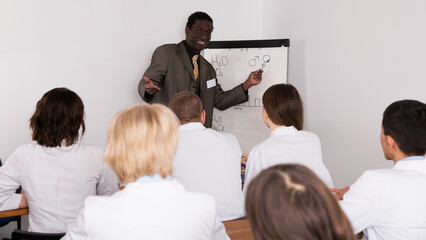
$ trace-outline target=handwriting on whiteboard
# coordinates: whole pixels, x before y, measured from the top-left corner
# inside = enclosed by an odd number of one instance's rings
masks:
[[[210,55],[210,62],[215,69],[217,78],[219,79],[227,77],[224,69],[230,64],[232,64],[232,60],[227,56],[223,54],[214,53]],[[266,63],[271,62],[271,56],[266,54],[264,55],[253,55],[248,58],[247,63],[250,68],[254,70],[261,69],[263,70],[266,69]],[[262,103],[260,98],[254,97],[250,99],[250,95],[248,101],[238,105],[234,106],[233,109],[237,110],[241,110],[247,107],[263,107]],[[218,124],[218,128],[224,127],[219,122]]]
[[[215,114],[213,114],[212,125],[212,129],[220,132],[225,132],[224,122],[223,121],[222,117]]]
[[[216,53],[211,55],[211,58],[210,62],[215,69],[216,71],[216,76],[219,77],[223,77],[224,75],[222,69],[222,67],[227,67],[230,63],[230,61],[228,57],[224,55],[219,55]],[[254,56],[248,60],[248,65],[254,69],[254,70],[258,69],[263,68],[265,67],[267,62],[271,61],[271,56],[269,55],[264,55],[262,56]]]

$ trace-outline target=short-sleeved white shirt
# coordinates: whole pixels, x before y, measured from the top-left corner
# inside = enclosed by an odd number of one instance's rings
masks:
[[[394,240],[411,239],[426,239],[426,161],[423,156],[419,158],[422,160],[400,160],[390,169],[371,170],[366,172],[351,186],[349,191],[344,196],[344,200],[340,201],[341,206],[351,222],[355,232],[356,233],[364,231],[364,239],[375,240],[379,240],[390,239]]]

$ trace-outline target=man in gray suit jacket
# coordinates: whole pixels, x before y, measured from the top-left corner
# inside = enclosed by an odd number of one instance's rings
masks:
[[[262,78],[262,71],[257,71],[251,72],[247,80],[243,83],[228,91],[223,91],[216,78],[216,73],[213,67],[200,53],[210,41],[213,28],[213,21],[209,15],[203,12],[195,12],[189,16],[187,24],[185,29],[186,39],[178,44],[167,44],[159,47],[154,51],[150,65],[146,71],[138,86],[139,93],[143,100],[148,103],[159,103],[168,105],[170,99],[177,93],[184,91],[188,91],[194,93],[200,97],[206,112],[206,120],[204,126],[211,127],[212,123],[213,107],[223,110],[240,103],[245,102],[248,98],[248,90],[251,86],[259,84]]]

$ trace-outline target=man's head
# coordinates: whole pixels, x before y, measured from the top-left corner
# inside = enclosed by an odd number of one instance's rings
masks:
[[[191,122],[200,122],[204,125],[205,117],[205,112],[203,109],[202,102],[198,96],[190,92],[180,92],[172,97],[169,103],[169,107],[176,115],[180,121],[181,125]]]
[[[426,106],[424,103],[414,100],[402,100],[393,103],[387,107],[383,114],[381,140],[382,146],[386,159],[393,160],[395,161],[395,155],[399,150],[403,155],[410,156],[420,156],[425,155],[426,149]]]
[[[189,16],[185,29],[186,39],[187,44],[197,53],[203,50],[209,42],[211,38],[211,34],[213,30],[213,21],[211,17],[207,14],[203,12],[195,12]]]

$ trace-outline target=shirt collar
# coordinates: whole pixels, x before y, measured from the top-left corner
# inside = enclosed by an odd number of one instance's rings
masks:
[[[183,40],[186,50],[191,60],[192,60],[193,56],[196,55],[197,55],[195,51],[187,44],[186,40]],[[199,61],[198,59],[197,61]]]
[[[168,176],[165,178],[164,178],[159,174],[157,173],[151,176],[144,176],[140,177],[135,181],[138,182],[142,183],[157,182],[170,181],[172,177]]]
[[[272,136],[283,135],[287,135],[292,134],[298,131],[294,126],[288,126],[290,127],[285,126],[281,126],[277,128],[272,131],[270,135]]]
[[[185,131],[198,130],[202,130],[206,129],[203,124],[200,123],[202,122],[191,122],[180,126],[179,129],[179,131]]]
[[[404,161],[419,160],[425,160],[425,157],[423,156],[411,156],[398,160],[400,161]]]
[[[33,142],[41,147],[45,153],[52,155],[62,154],[66,152],[70,152],[76,150],[74,149],[78,149],[80,145],[80,142],[78,142],[74,144],[69,146],[65,146],[65,143],[64,146],[50,147],[40,145],[35,141],[33,141]]]

